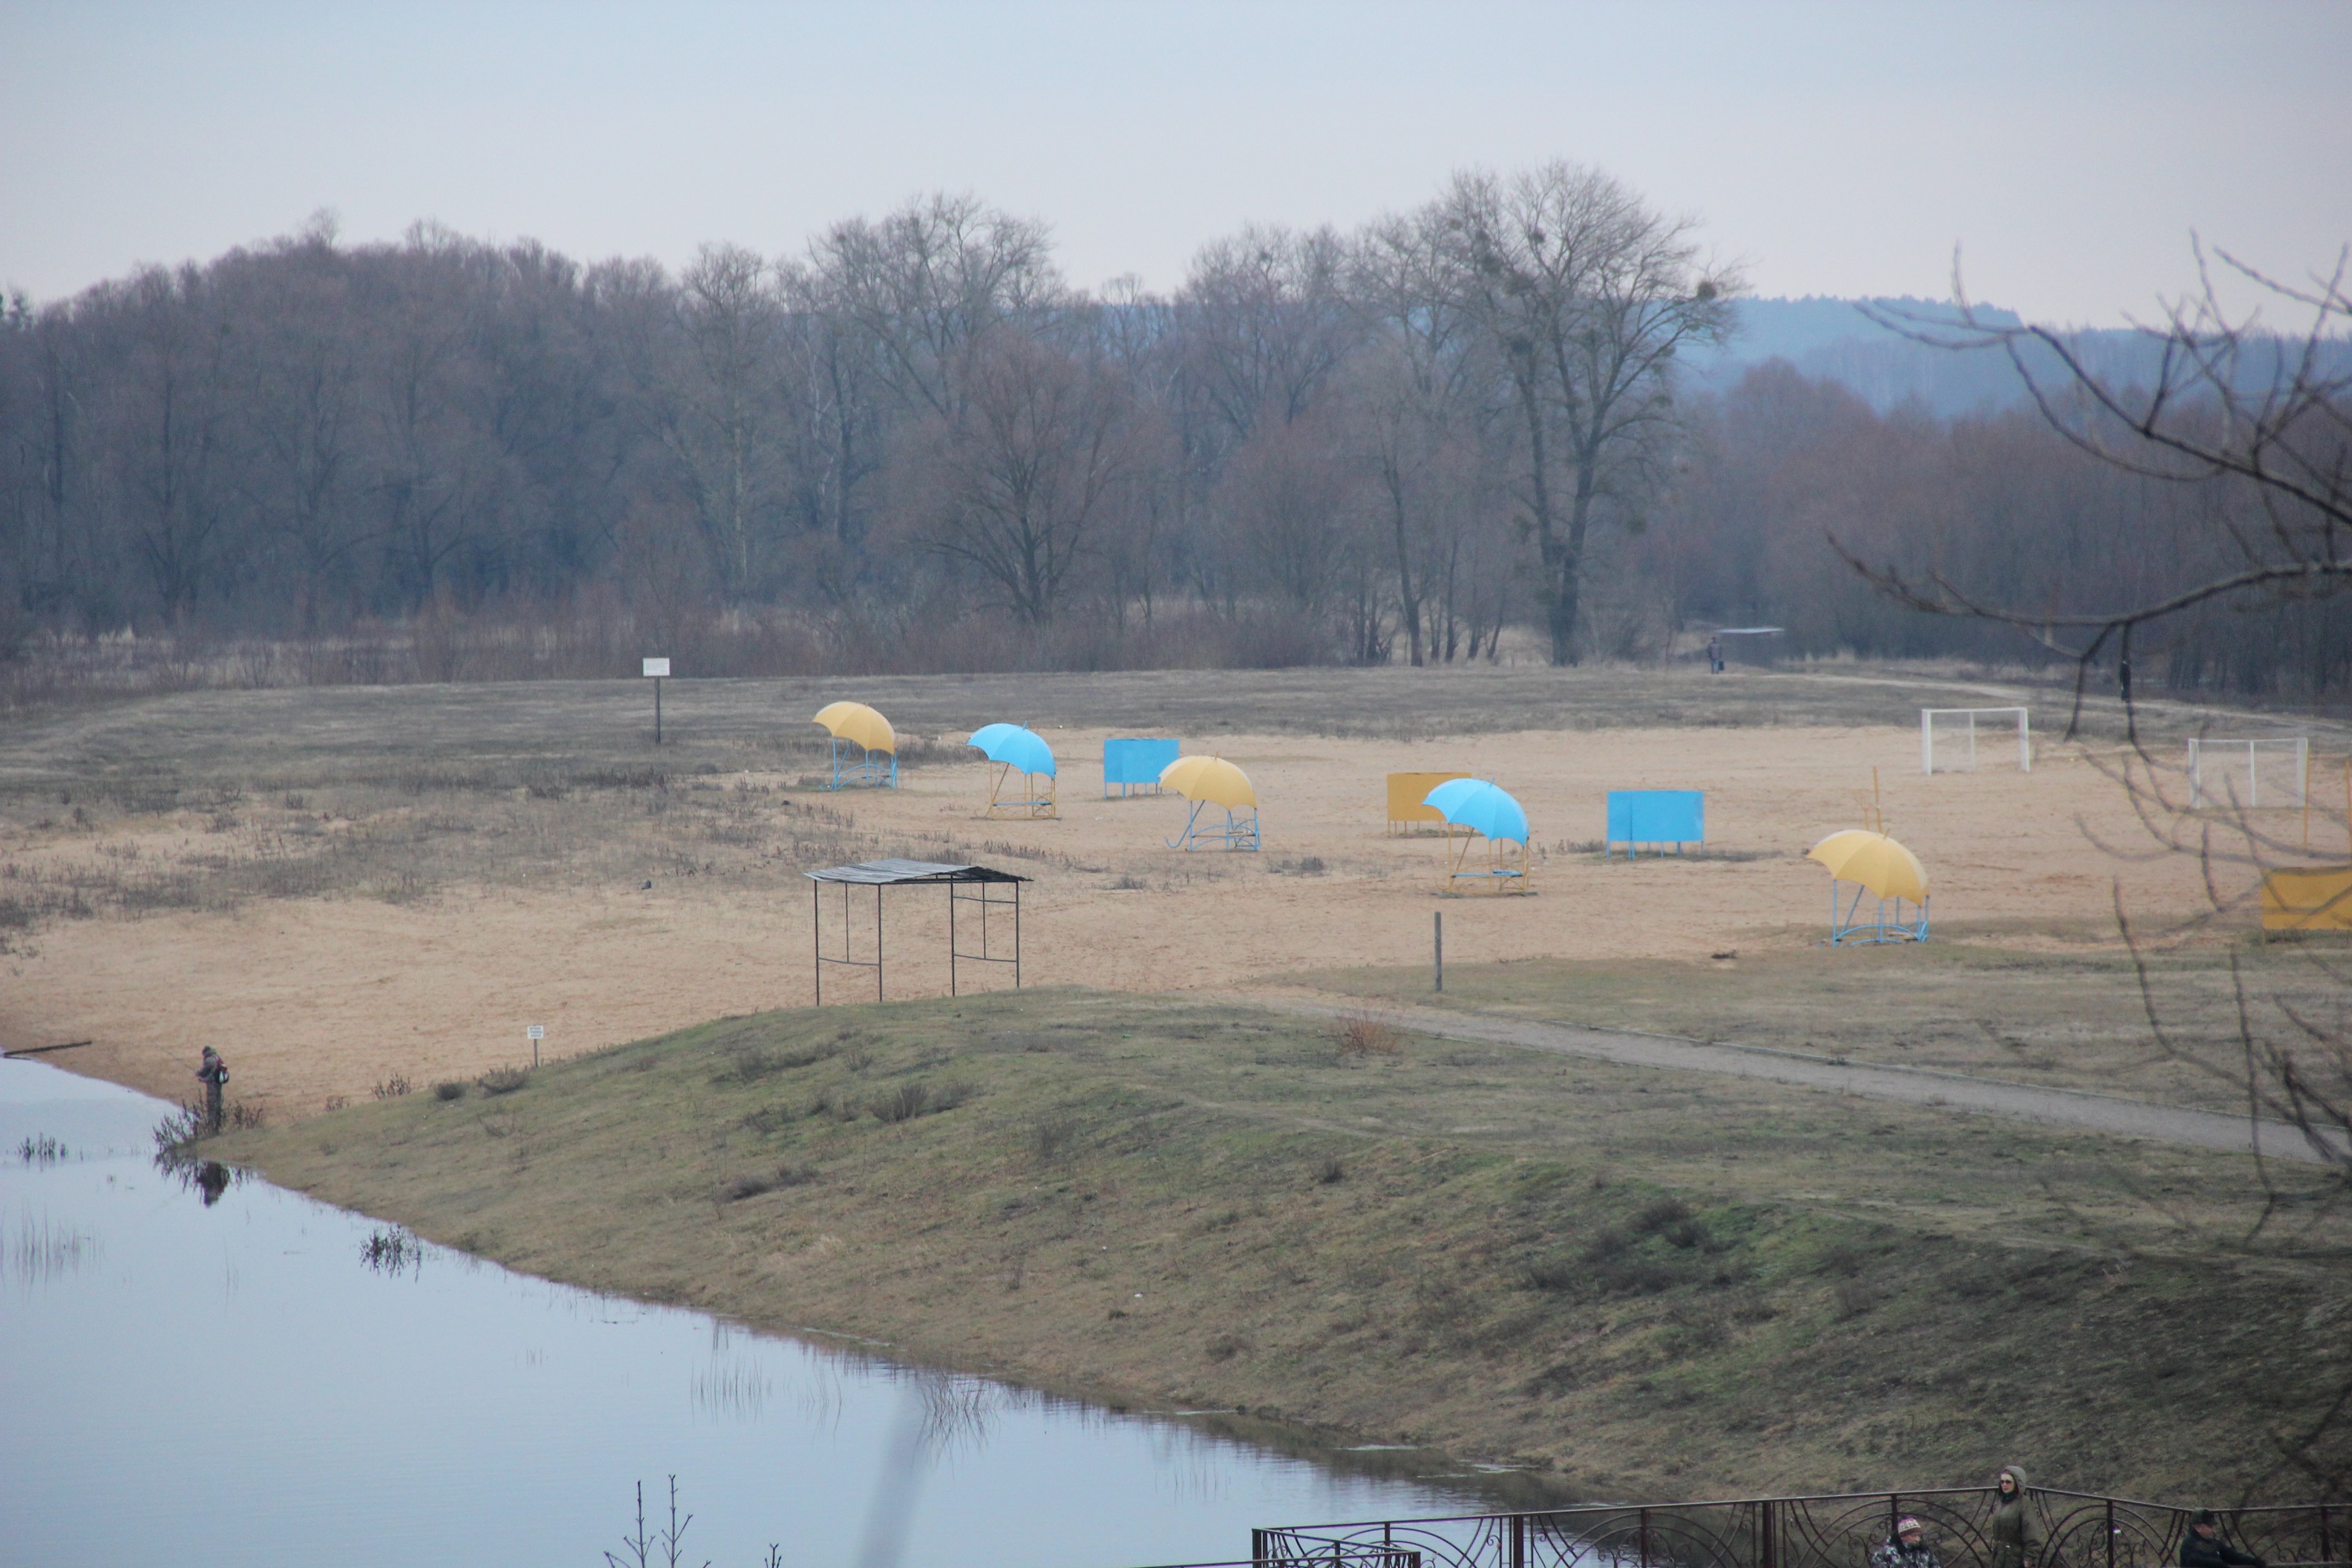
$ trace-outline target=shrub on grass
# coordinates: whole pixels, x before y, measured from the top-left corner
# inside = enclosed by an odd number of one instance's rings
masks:
[[[464,1099],[468,1086],[461,1079],[442,1080],[435,1085],[434,1091],[436,1099],[443,1101],[453,1101]]]
[[[797,1120],[800,1115],[791,1107],[781,1104],[759,1107],[744,1115],[741,1124],[750,1130],[771,1136]]]
[[[958,1086],[908,1082],[887,1091],[871,1102],[869,1111],[877,1120],[886,1123],[903,1122],[922,1115],[940,1112],[953,1109],[963,1102],[967,1092]]]
[[[819,1179],[815,1166],[803,1163],[787,1163],[764,1173],[745,1173],[730,1176],[720,1184],[716,1193],[721,1203],[738,1202],[779,1189],[805,1184]]]
[[[1840,1320],[1848,1320],[1865,1314],[1875,1307],[1885,1299],[1885,1291],[1880,1281],[1869,1279],[1854,1279],[1843,1281],[1835,1288],[1833,1294],[1836,1315]]]
[[[736,1202],[764,1194],[773,1189],[775,1184],[768,1174],[756,1173],[745,1173],[730,1176],[720,1184],[718,1190],[718,1197],[723,1203]]]
[[[1043,1117],[1033,1126],[1030,1141],[1033,1156],[1040,1165],[1060,1164],[1072,1157],[1084,1125],[1080,1117],[1070,1111]]]
[[[1403,1037],[1402,1031],[1384,1018],[1368,1009],[1356,1009],[1343,1016],[1336,1024],[1334,1033],[1337,1050],[1341,1058],[1399,1055],[1402,1048]]]
[[[1523,1279],[1529,1289],[1550,1291],[1573,1290],[1588,1280],[1588,1271],[1571,1260],[1561,1258],[1551,1258],[1530,1263],[1523,1270]]]
[[[1641,1210],[1635,1220],[1635,1229],[1642,1234],[1656,1234],[1691,1217],[1693,1213],[1686,1204],[1677,1197],[1668,1195],[1654,1199]]]
[[[498,1096],[515,1092],[526,1085],[529,1076],[528,1069],[513,1067],[505,1067],[488,1070],[476,1081],[486,1095]]]
[[[412,1091],[412,1084],[404,1076],[395,1075],[377,1083],[373,1090],[374,1099],[383,1100],[405,1096]]]

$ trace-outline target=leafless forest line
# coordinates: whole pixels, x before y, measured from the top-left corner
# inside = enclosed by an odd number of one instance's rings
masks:
[[[2035,412],[1880,415],[1842,387],[1771,363],[1722,392],[1687,385],[1685,366],[1734,337],[1741,278],[1707,259],[1698,232],[1596,171],[1554,164],[1509,176],[1460,175],[1422,207],[1348,234],[1254,226],[1206,245],[1172,297],[1064,279],[1045,226],[951,195],[839,224],[793,258],[711,245],[677,276],[645,260],[581,265],[530,242],[500,247],[422,226],[399,245],[341,246],[330,223],[201,265],[149,269],[49,305],[13,300],[0,335],[0,647],[63,678],[126,667],[135,646],[262,682],[626,674],[642,653],[669,653],[685,674],[1243,666],[1492,658],[1509,632],[1557,660],[1661,658],[1680,634],[1727,625],[1781,625],[1788,652],[2019,658],[2032,650],[2006,627],[1912,614],[1873,590],[1831,548],[2055,613],[2156,598],[2263,549],[2260,505],[2234,482],[2126,472],[2076,449]],[[2187,689],[2319,696],[2352,686],[2352,604],[2324,596],[2241,616],[2223,605],[2180,617],[2138,648],[2143,677]]]

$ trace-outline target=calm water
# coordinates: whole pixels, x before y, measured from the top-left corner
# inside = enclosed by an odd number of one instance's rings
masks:
[[[976,1380],[895,1368],[871,1358],[755,1334],[698,1314],[598,1298],[437,1250],[372,1266],[362,1255],[376,1224],[251,1180],[215,1189],[154,1169],[150,1134],[162,1103],[29,1061],[0,1061],[0,1563],[16,1563],[371,1564],[601,1564],[630,1522],[633,1485],[646,1481],[650,1516],[673,1472],[691,1522],[681,1560],[729,1568],[762,1563],[772,1541],[789,1564],[1102,1565],[1245,1558],[1253,1525],[1475,1509],[1470,1482],[1373,1480],[1265,1451],[1164,1416],[1120,1415]],[[22,1142],[47,1135],[68,1152],[50,1163],[21,1157]]]

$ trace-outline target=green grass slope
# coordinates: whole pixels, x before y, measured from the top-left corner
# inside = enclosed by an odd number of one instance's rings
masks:
[[[213,1149],[284,1183],[534,1274],[785,1330],[813,1327],[887,1342],[901,1353],[1122,1403],[1212,1407],[1522,1466],[1560,1493],[1681,1496],[1965,1482],[2009,1456],[2032,1457],[2045,1484],[2178,1498],[2308,1489],[2278,1468],[2273,1436],[2328,1396],[2341,1279],[2294,1256],[2223,1260],[2206,1239],[2250,1223],[2257,1200],[2244,1162],[1834,1097],[1456,1046],[1365,1026],[1349,1050],[1333,1030],[1250,1010],[1071,991],[735,1018],[542,1068],[508,1093],[414,1094],[221,1140]]]

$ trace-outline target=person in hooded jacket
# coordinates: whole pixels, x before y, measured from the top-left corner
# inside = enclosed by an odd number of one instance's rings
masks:
[[[2268,1568],[2261,1557],[2235,1549],[2218,1537],[2218,1518],[2211,1509],[2201,1509],[2192,1516],[2189,1530],[2184,1534],[2178,1556],[2181,1568]]]
[[[2030,1484],[2023,1469],[2014,1465],[2004,1466],[1997,1476],[1995,1508],[1987,1529],[1987,1568],[2043,1568],[2044,1532],[2031,1501]]]
[[[1940,1561],[1934,1550],[1925,1544],[1922,1522],[1916,1517],[1905,1516],[1896,1522],[1891,1539],[1874,1550],[1870,1557],[1870,1568],[1941,1568]]]

